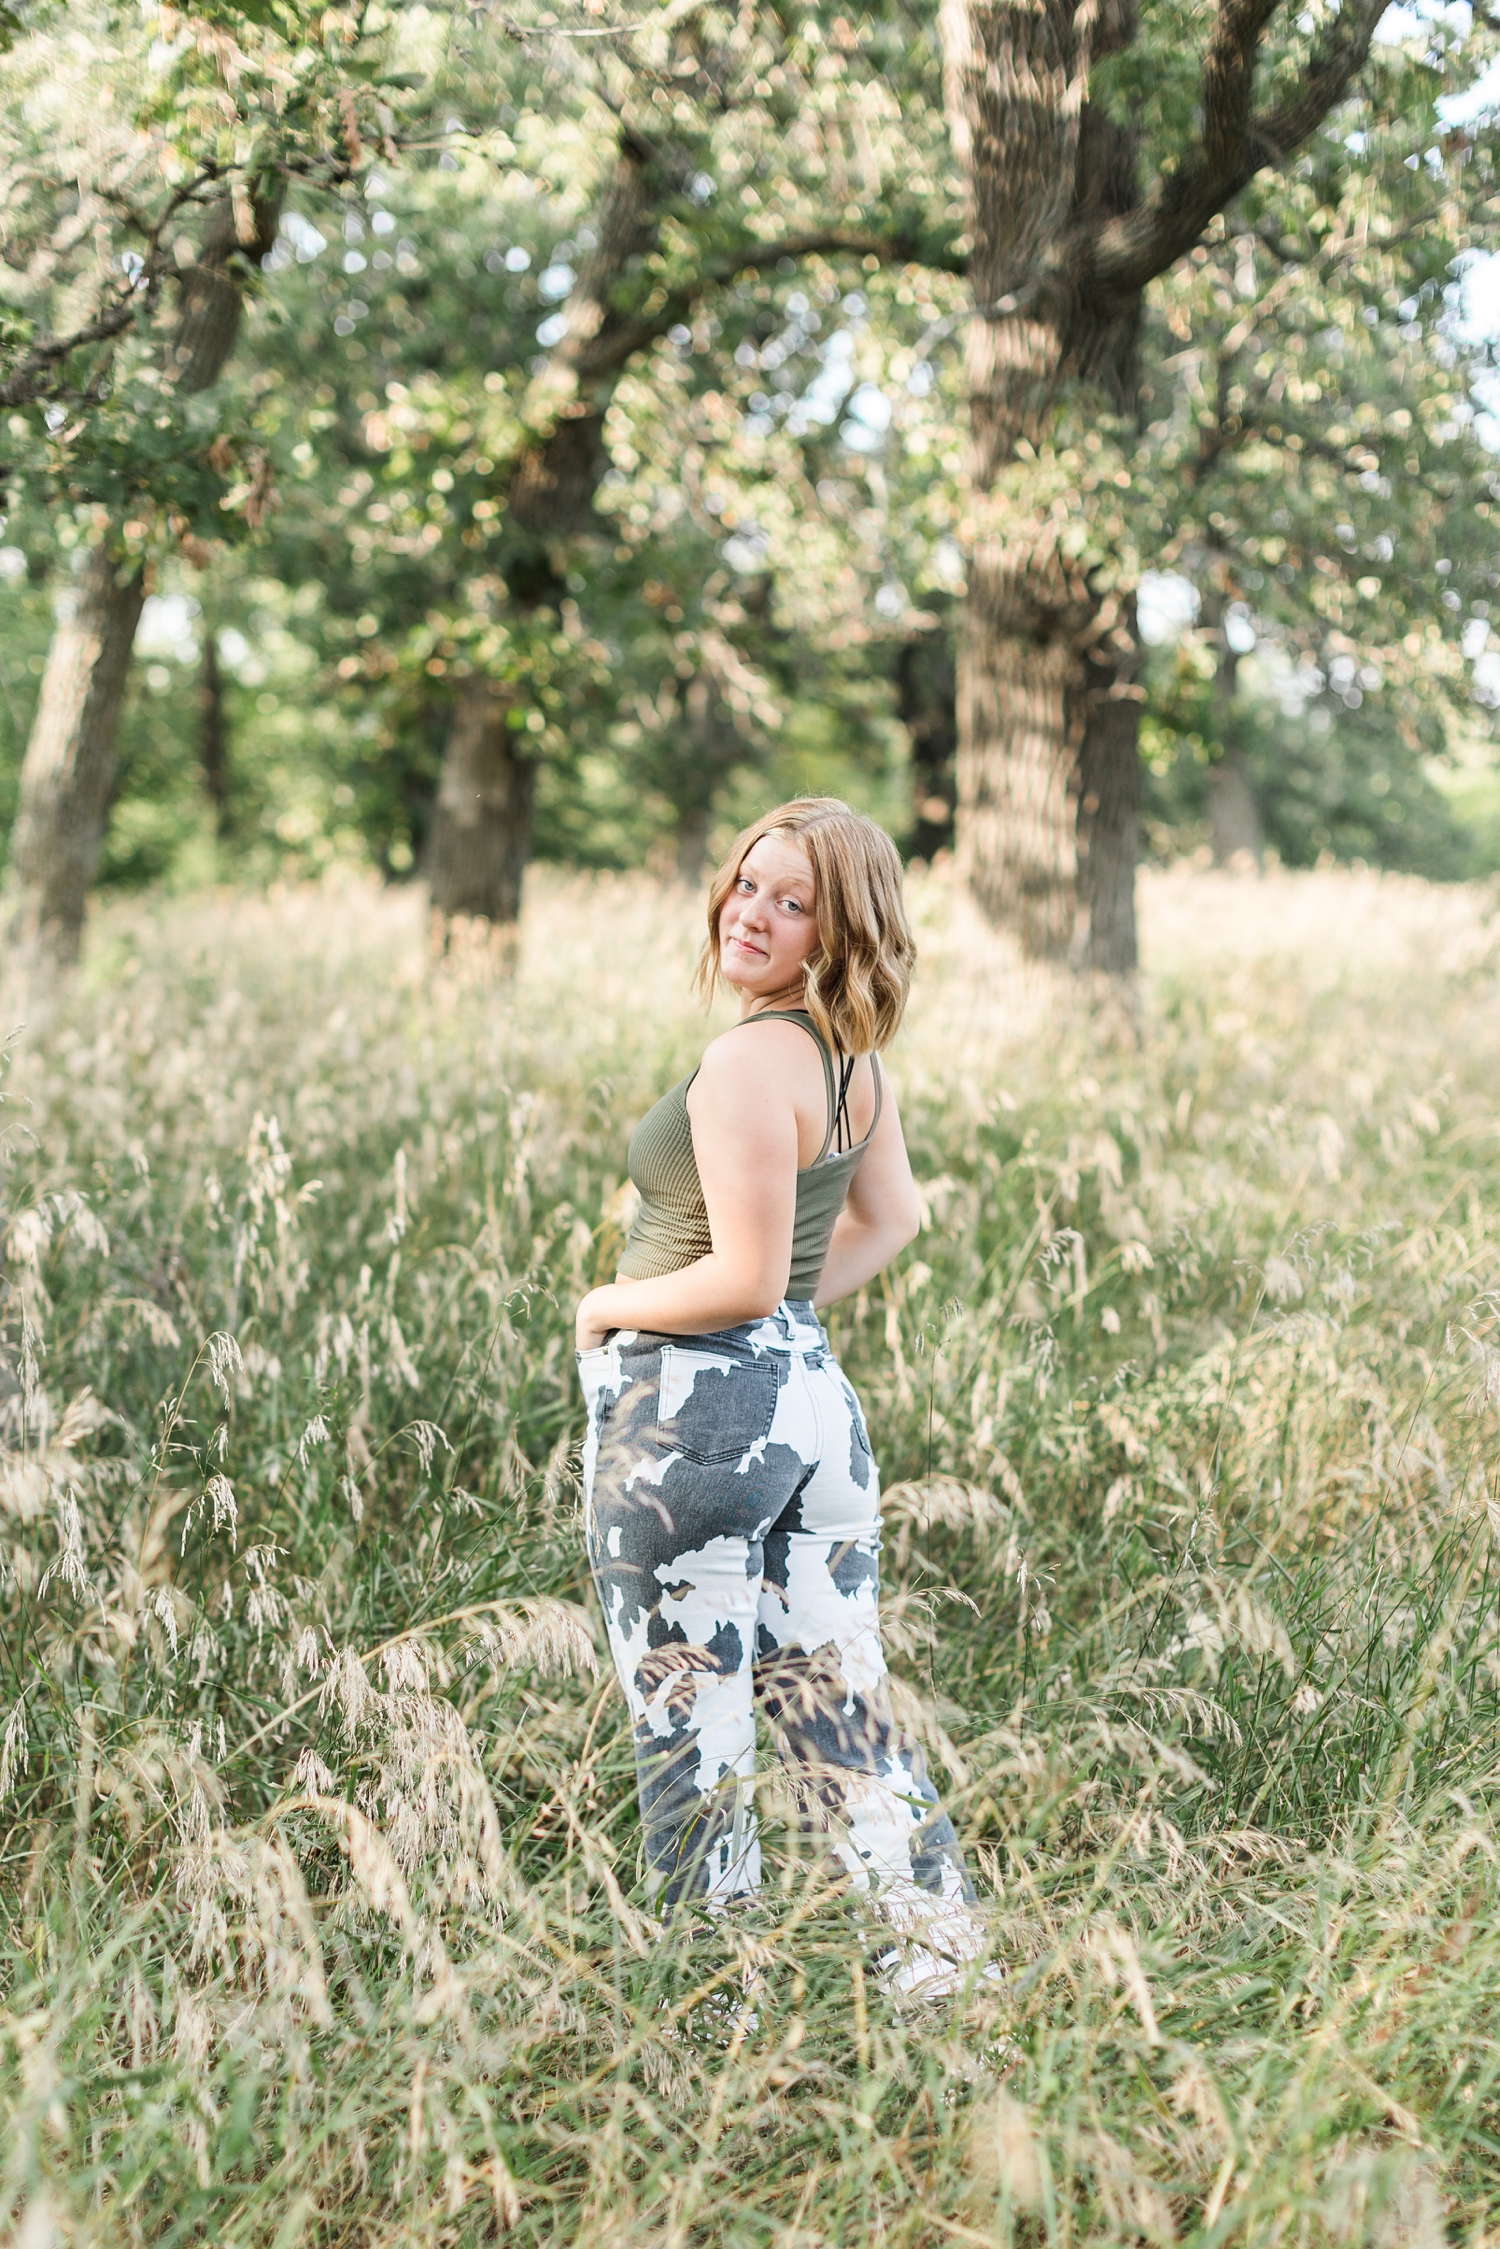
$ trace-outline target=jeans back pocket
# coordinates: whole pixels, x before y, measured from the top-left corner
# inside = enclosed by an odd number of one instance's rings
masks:
[[[661,1447],[704,1466],[740,1460],[768,1436],[774,1417],[781,1378],[778,1362],[771,1357],[743,1358],[678,1344],[662,1345],[657,1437]]]

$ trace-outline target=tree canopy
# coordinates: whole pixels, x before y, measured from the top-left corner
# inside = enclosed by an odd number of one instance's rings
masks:
[[[1471,310],[1496,233],[1488,28],[1447,14],[1290,16],[1268,5],[1108,17],[1085,53],[1074,17],[1049,16],[1063,140],[1001,146],[974,71],[1011,21],[905,10],[663,8],[629,23],[593,0],[572,11],[256,5],[134,10],[94,4],[18,9],[6,55],[0,399],[8,410],[0,811],[13,811],[64,632],[130,591],[117,717],[98,767],[104,881],[370,861],[393,880],[425,872],[441,905],[503,916],[506,892],[458,874],[452,808],[472,785],[494,807],[470,854],[696,869],[716,838],[768,796],[829,787],[856,796],[927,853],[954,841],[984,903],[1007,915],[1005,813],[1022,671],[984,672],[1019,632],[1060,715],[1046,925],[1066,950],[1074,803],[1084,931],[1112,817],[1128,827],[1142,711],[1147,849],[1223,844],[1231,791],[1248,792],[1254,848],[1381,858],[1449,875],[1487,864],[1486,828],[1460,816],[1490,769],[1496,440],[1486,404],[1490,338]],[[1143,586],[1176,625],[1143,654],[1136,619]],[[1085,93],[1078,147],[1066,140],[1067,74]],[[1042,354],[1012,397],[1012,347]],[[218,356],[191,356],[213,306]],[[72,766],[54,715],[53,773]]]

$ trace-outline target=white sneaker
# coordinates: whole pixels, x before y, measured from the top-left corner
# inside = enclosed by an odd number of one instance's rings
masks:
[[[1003,1971],[991,1962],[976,1973],[973,1959],[958,1959],[914,1943],[878,1955],[874,1965],[883,1990],[900,2007],[912,2008],[956,1996],[971,1986],[997,1994],[1007,1988]]]

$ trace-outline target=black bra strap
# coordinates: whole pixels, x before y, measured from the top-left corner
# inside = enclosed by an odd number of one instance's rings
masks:
[[[858,1057],[837,1052],[838,1069],[835,1074],[834,1058],[806,1010],[769,1010],[744,1018],[733,1029],[760,1021],[784,1020],[798,1023],[815,1041],[823,1063],[829,1111],[829,1125],[815,1165],[822,1162],[831,1152],[844,1153],[856,1147],[848,1112],[848,1101]],[[870,1056],[875,1095],[875,1111],[866,1145],[880,1119],[883,1096],[882,1074],[875,1054]]]
[[[840,1055],[835,1123],[835,1148],[840,1154],[854,1145],[852,1129],[848,1115],[848,1099],[857,1057]]]
[[[828,1113],[828,1123],[823,1143],[814,1164],[821,1163],[832,1147],[840,1103],[833,1062],[828,1047],[807,1012],[802,1010],[768,1010],[744,1018],[731,1028],[743,1028],[758,1022],[781,1020],[793,1022],[803,1029],[816,1045],[823,1065]]]

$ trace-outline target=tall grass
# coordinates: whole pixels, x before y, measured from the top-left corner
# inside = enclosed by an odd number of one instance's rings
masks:
[[[619,1248],[627,1126],[703,1037],[686,995],[697,909],[646,882],[539,880],[514,982],[430,954],[416,898],[357,889],[114,910],[72,990],[34,997],[9,1053],[0,1574],[0,2234],[46,2244],[778,2243],[1485,2242],[1500,2224],[1497,1631],[1496,933],[1479,894],[1345,874],[1246,882],[1177,873],[1150,882],[1143,1029],[1013,959],[939,880],[917,894],[924,959],[912,1025],[893,1064],[931,1222],[906,1260],[831,1323],[868,1404],[887,1483],[886,1601],[902,1719],[924,1740],[987,1893],[1007,1992],[899,2018],[869,1972],[867,1936],[764,1778],[770,1877],[762,1904],[725,1927],[658,1929],[642,1903],[627,1731],[581,1560],[570,1306]],[[753,2025],[707,2004],[750,1964],[766,1970]]]

